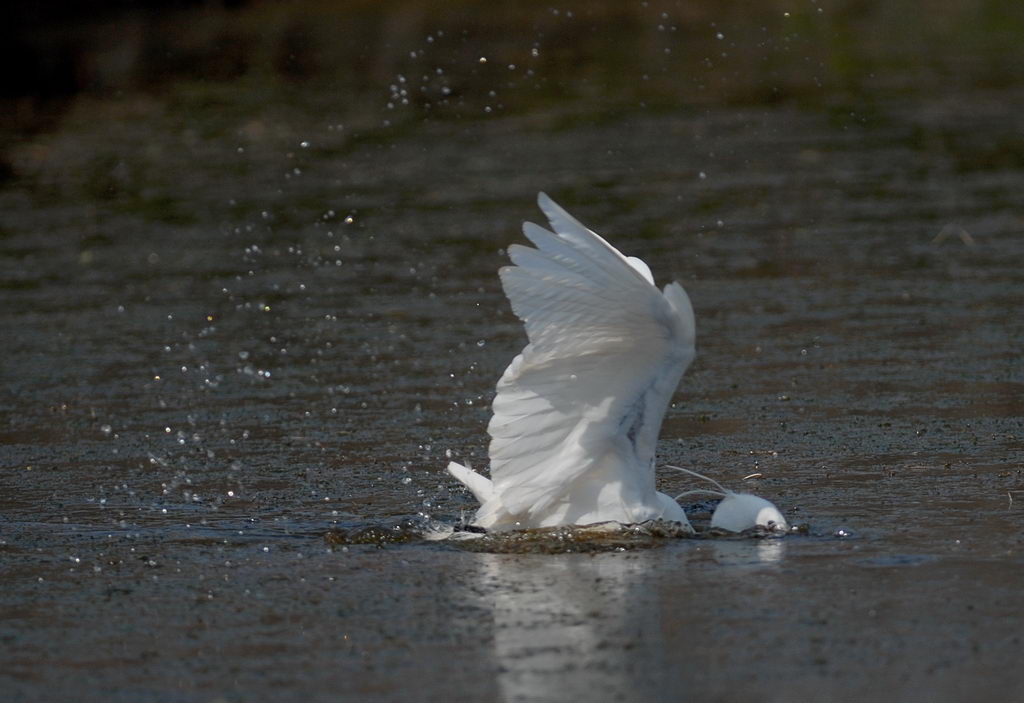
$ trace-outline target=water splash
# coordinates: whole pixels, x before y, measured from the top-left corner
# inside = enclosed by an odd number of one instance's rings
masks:
[[[330,546],[347,550],[348,546],[371,545],[380,548],[402,544],[441,543],[472,552],[550,554],[625,551],[663,547],[682,539],[744,540],[754,538],[778,539],[781,535],[758,527],[738,534],[714,528],[698,526],[691,532],[678,522],[655,520],[637,524],[609,522],[580,526],[568,526],[489,532],[465,524],[418,518],[389,523],[362,523],[336,527],[325,535],[325,540]],[[810,529],[805,525],[791,529],[790,533],[806,534]]]

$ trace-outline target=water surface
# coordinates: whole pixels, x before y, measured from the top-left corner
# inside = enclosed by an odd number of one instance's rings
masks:
[[[1021,365],[1024,156],[1019,12],[979,2],[927,13],[900,42],[893,35],[913,10],[901,3],[767,5],[751,16],[739,6],[557,8],[526,5],[496,13],[470,2],[444,17],[423,8],[339,11],[308,2],[106,19],[134,30],[112,45],[89,23],[79,32],[95,82],[56,103],[15,101],[43,121],[5,131],[0,227],[4,356],[0,369],[1,682],[8,700],[450,700],[677,700],[684,694],[711,700],[1010,699],[1024,695],[1019,666],[1024,554],[1024,372]],[[766,496],[808,532],[779,539],[674,539],[643,550],[507,555],[422,540],[403,525],[456,521],[476,505],[442,470],[449,457],[485,467],[488,405],[499,373],[526,341],[495,275],[542,189],[626,252],[648,260],[658,281],[682,281],[696,308],[699,353],[665,419],[658,458],[711,476]],[[108,47],[133,42],[171,52],[137,51],[133,71],[117,73]],[[159,39],[170,25],[189,37],[232,29],[220,43]],[[668,493],[686,490],[687,478],[666,470],[658,483]],[[331,532],[370,538],[331,541]]]

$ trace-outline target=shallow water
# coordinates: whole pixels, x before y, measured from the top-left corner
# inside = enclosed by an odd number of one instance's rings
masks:
[[[1024,319],[1020,314],[1024,251],[1024,175],[1019,44],[974,42],[973,29],[939,13],[899,50],[860,40],[887,31],[902,4],[807,7],[788,30],[770,3],[755,17],[711,8],[663,19],[658,8],[595,12],[590,25],[526,6],[490,20],[470,2],[461,16],[365,11],[371,70],[340,84],[314,77],[197,81],[173,75],[152,87],[76,93],[44,129],[12,131],[3,140],[10,174],[0,187],[3,357],[0,367],[0,642],[5,662],[0,679],[7,700],[449,700],[676,700],[685,691],[709,700],[952,700],[1024,697],[1019,666],[1024,556]],[[695,304],[699,351],[665,420],[658,457],[769,498],[807,532],[776,538],[663,539],[642,549],[508,554],[421,539],[431,520],[453,525],[476,505],[442,470],[449,457],[485,467],[488,406],[497,376],[525,341],[495,276],[541,188],[626,252],[648,260],[658,281],[680,279]],[[461,21],[480,30],[438,52],[459,101],[387,109],[391,83],[439,25],[455,37]],[[535,90],[459,62],[486,54],[523,67],[536,43]],[[260,27],[270,9],[255,3],[226,18]],[[692,486],[687,477],[665,470],[658,485],[672,495]],[[219,26],[225,17],[212,11],[160,20]],[[604,57],[619,25],[632,50]],[[662,52],[666,21],[688,37]],[[702,62],[722,41],[730,45],[712,69]],[[505,108],[485,114],[494,86]],[[761,55],[775,68],[750,77]]]

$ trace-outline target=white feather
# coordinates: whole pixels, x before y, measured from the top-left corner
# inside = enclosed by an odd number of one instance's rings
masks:
[[[489,428],[491,481],[484,491],[481,476],[460,466],[453,473],[483,501],[474,522],[486,528],[538,527],[611,521],[631,523],[658,518],[687,522],[677,502],[655,490],[654,453],[663,415],[684,371],[694,357],[695,326],[690,301],[679,284],[667,285],[663,294],[654,287],[649,268],[641,260],[625,256],[541,193],[537,200],[555,232],[527,223],[523,232],[536,248],[512,245],[508,251],[514,265],[500,269],[502,285],[516,315],[524,322],[529,343],[508,367],[498,383]]]
[[[448,462],[447,471],[469,488],[476,498],[482,503],[490,500],[493,496],[492,482],[488,479],[472,470],[469,466],[464,466],[454,462]]]

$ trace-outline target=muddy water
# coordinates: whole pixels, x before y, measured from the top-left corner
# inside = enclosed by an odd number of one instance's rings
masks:
[[[259,86],[226,81],[218,103],[209,85],[74,98],[44,132],[18,133],[6,155],[12,173],[0,191],[0,265],[3,279],[0,456],[0,683],[6,700],[560,700],[863,700],[1013,700],[1024,696],[1017,660],[1024,629],[1024,370],[1021,365],[1024,235],[1021,85],[979,73],[914,90],[905,66],[856,101],[830,82],[807,98],[799,60],[785,64],[782,33],[770,48],[789,97],[763,99],[732,72],[676,95],[666,71],[655,97],[630,94],[628,75],[560,102],[548,83],[536,100],[509,88],[507,115],[484,113],[486,77],[467,72],[461,114],[393,116],[385,63],[355,106],[323,102],[322,84],[304,84],[262,106]],[[740,486],[772,498],[806,532],[777,539],[665,539],[621,551],[593,551],[555,541],[529,554],[473,550],[420,537],[430,520],[450,524],[476,506],[442,471],[448,456],[484,467],[488,406],[496,378],[525,341],[500,292],[496,272],[541,188],[630,254],[647,259],[659,281],[680,279],[697,309],[698,354],[665,420],[658,457]],[[583,63],[539,63],[532,69],[565,87],[574,69],[608,67],[582,49]],[[522,27],[546,51],[554,16],[544,9],[544,31]],[[640,13],[633,20],[659,38],[661,18]],[[658,480],[669,494],[690,484],[667,471]],[[644,62],[675,71],[658,44]],[[702,67],[701,45],[676,60]]]

